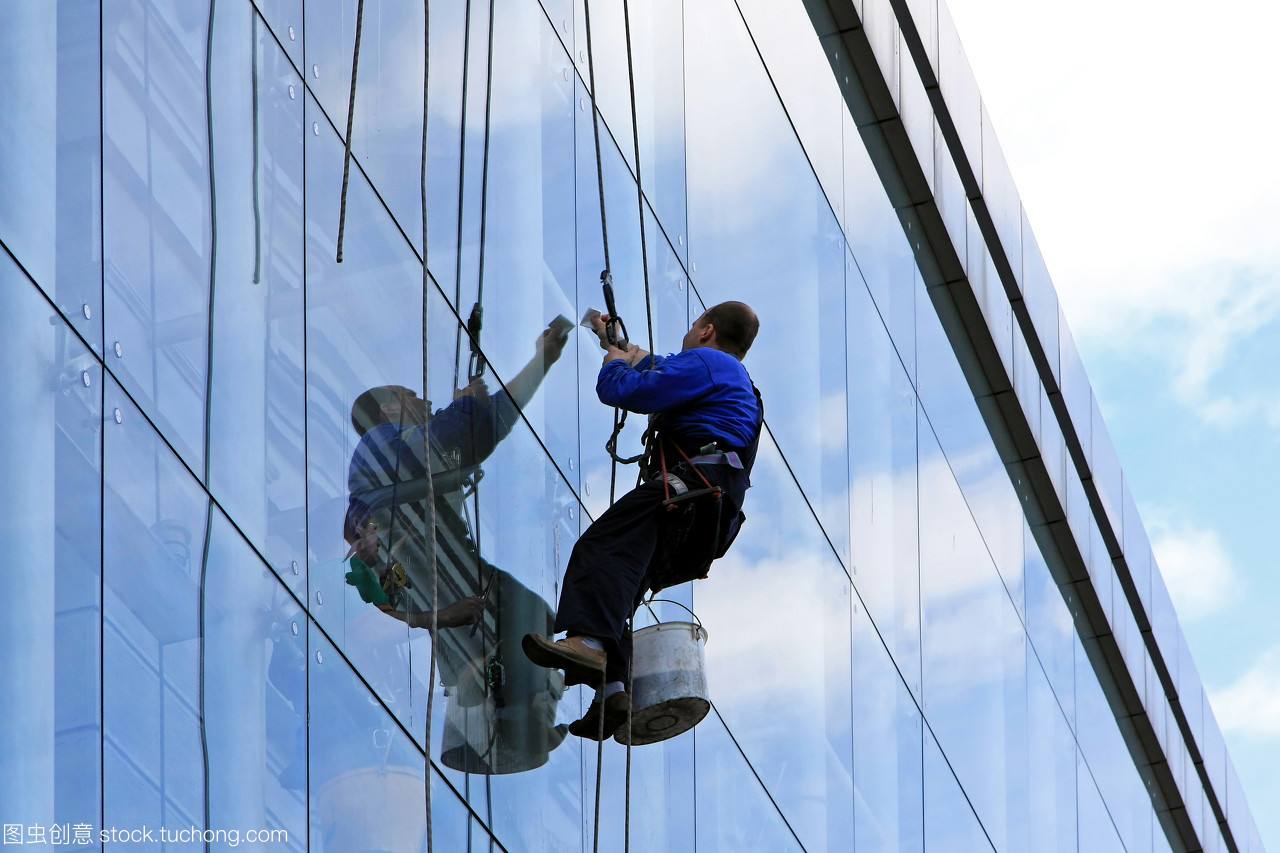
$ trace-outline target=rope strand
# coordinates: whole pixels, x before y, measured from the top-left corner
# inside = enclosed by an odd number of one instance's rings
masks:
[[[342,263],[345,232],[354,114],[356,95],[358,67],[361,47],[364,0],[358,0],[350,86],[344,150],[344,157],[336,253],[336,263]]]
[[[422,382],[424,406],[423,444],[427,488],[425,501],[428,526],[425,539],[431,579],[431,642],[425,727],[425,794],[427,853],[434,853],[433,810],[433,779],[431,755],[437,656],[438,618],[438,572],[435,535],[436,525],[435,495],[430,442],[431,405],[428,400],[429,374],[430,289],[431,283],[428,262],[428,224],[427,183],[430,61],[430,0],[424,0],[424,57],[420,181],[422,260]],[[353,60],[352,91],[352,105],[354,101],[355,69]],[[356,53],[358,57],[360,26],[357,22]],[[351,138],[348,131],[348,151]],[[350,128],[350,110],[347,123]]]

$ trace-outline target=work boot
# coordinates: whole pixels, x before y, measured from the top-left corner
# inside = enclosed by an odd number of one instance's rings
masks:
[[[624,690],[612,694],[604,701],[603,716],[603,732],[601,728],[601,704],[598,694],[582,718],[570,724],[568,729],[570,734],[590,740],[599,740],[611,738],[617,730],[625,726],[631,705],[630,697]]]
[[[546,668],[565,670],[566,683],[598,683],[602,680],[606,661],[605,652],[590,647],[581,636],[572,636],[560,641],[553,641],[543,636],[531,633],[524,635],[522,647],[527,657],[535,664]]]

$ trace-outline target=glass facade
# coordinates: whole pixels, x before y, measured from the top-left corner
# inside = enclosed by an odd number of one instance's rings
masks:
[[[1145,543],[1151,616],[1130,614],[1111,557],[1146,534],[1126,517],[1117,547],[1103,531],[1132,506],[1006,168],[978,157],[981,204],[944,140],[902,33],[926,29],[934,65],[960,50],[935,3],[916,2],[901,21],[885,1],[844,3],[878,62],[835,74],[816,4],[731,0],[504,0],[415,3],[368,0],[15,0],[0,38],[0,398],[9,417],[0,431],[0,524],[10,594],[0,597],[0,821],[32,843],[114,849],[133,839],[99,834],[151,829],[157,849],[198,849],[202,832],[264,850],[487,850],[702,850],[1179,850],[1163,798],[1139,764],[1076,585],[1106,586],[1106,618],[1143,674],[1199,838],[1220,832],[1195,769],[1205,758],[1169,721],[1201,690],[1188,655],[1167,698],[1142,638],[1182,636]],[[705,654],[713,711],[689,734],[632,750],[566,736],[592,696],[522,657],[520,637],[550,631],[566,558],[579,534],[635,477],[603,452],[613,413],[594,397],[599,347],[576,325],[563,346],[548,326],[601,305],[606,219],[610,269],[632,339],[671,352],[704,308],[727,298],[750,302],[763,324],[747,362],[768,415],[741,536],[705,581],[670,589],[636,627],[694,610],[710,635]],[[910,218],[845,90],[862,76],[896,97],[908,145],[928,147],[926,174],[1014,382],[1009,391],[1033,422],[1089,571],[1072,579],[1055,572],[1054,520],[1032,509],[951,330]],[[1051,404],[1063,392],[1081,426],[1103,502],[1092,507]],[[1005,293],[978,219],[988,204],[1025,280],[1026,308]],[[360,438],[379,423],[399,420],[394,454],[371,454]],[[1027,314],[1051,369],[1042,376],[1014,316]],[[974,106],[959,135],[981,141],[990,129]],[[977,103],[976,87],[943,77],[957,104]],[[642,425],[631,418],[619,451],[638,450]],[[161,843],[160,828],[197,835]]]

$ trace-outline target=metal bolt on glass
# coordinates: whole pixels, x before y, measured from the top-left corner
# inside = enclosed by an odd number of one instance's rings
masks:
[[[296,90],[294,85],[290,84],[288,87],[288,94],[290,99],[292,100],[296,99]]]
[[[82,382],[85,387],[91,387],[91,377],[89,371],[86,370],[81,373]]]
[[[288,36],[291,41],[296,41],[296,32],[294,26],[290,25],[288,28]]]
[[[92,318],[92,309],[88,303],[84,303],[82,306],[82,311],[83,317],[87,320]]]
[[[297,621],[291,621],[290,629],[293,636],[299,636],[299,627]]]
[[[575,470],[576,464],[574,458],[570,458],[568,461],[568,466],[570,470]]]
[[[315,601],[317,605],[323,605],[323,597],[322,592],[318,590],[315,594]]]
[[[121,409],[117,407],[113,411],[113,417],[114,421],[118,424],[122,424],[123,417]]]
[[[320,74],[318,64],[313,64],[312,69],[313,78],[318,79]]]
[[[113,353],[117,358],[121,358],[123,354],[123,348],[121,342],[117,341],[113,345]]]
[[[323,664],[324,660],[323,652],[321,650],[317,650],[315,654],[315,659],[318,664]]]
[[[292,574],[296,576],[300,574],[300,569],[299,564],[296,560],[291,562],[291,570]]]
[[[588,482],[584,482],[584,492],[586,496],[590,496],[591,492],[590,483]]]
[[[319,134],[319,127],[318,122],[313,122],[312,127],[313,135],[318,136]]]

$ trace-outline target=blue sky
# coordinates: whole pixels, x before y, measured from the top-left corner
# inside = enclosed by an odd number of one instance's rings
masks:
[[[1054,280],[1256,819],[1268,846],[1280,850],[1280,630],[1275,629],[1280,593],[1273,533],[1280,501],[1280,312],[1280,167],[1273,150],[1280,122],[1272,105],[1280,74],[1271,58],[1280,12],[1273,3],[1224,0],[1214,5],[1113,0],[1063,4],[1046,0],[950,0],[950,8]]]

